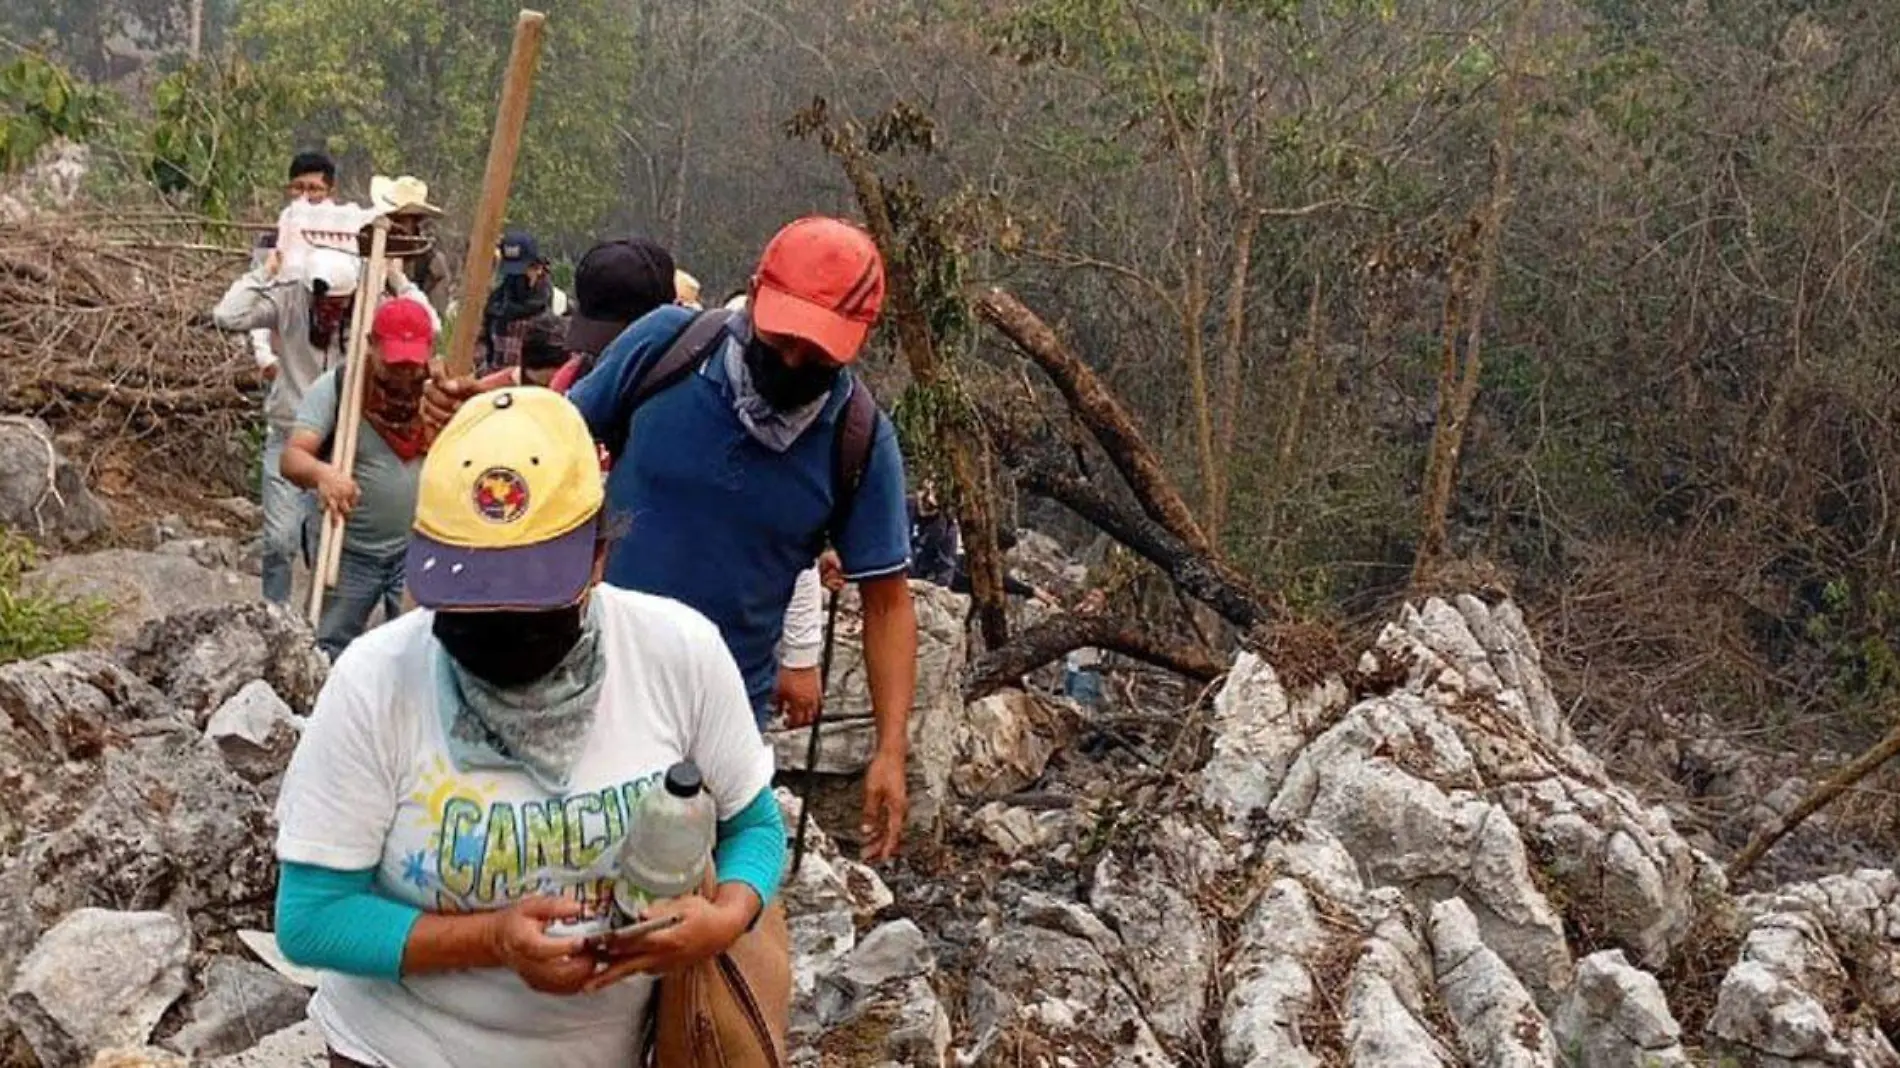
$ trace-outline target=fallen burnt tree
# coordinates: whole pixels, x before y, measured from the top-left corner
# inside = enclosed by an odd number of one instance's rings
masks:
[[[1125,486],[1132,506],[1097,484],[1079,464],[1080,448],[1059,438],[1046,421],[1030,418],[995,400],[980,404],[982,421],[996,455],[1020,489],[1058,503],[1155,567],[1182,592],[1246,635],[1261,635],[1267,626],[1286,617],[1283,606],[1227,563],[1217,552],[1128,411],[1087,363],[1030,309],[1004,290],[988,288],[970,294],[976,313],[1049,377],[1078,423],[1103,452]],[[1204,644],[1160,639],[1132,622],[1102,617],[1065,617],[1034,627],[976,660],[967,674],[966,692],[973,698],[995,690],[1081,647],[1103,648],[1203,681],[1216,677],[1226,656]]]
[[[1223,675],[1227,665],[1211,651],[1198,645],[1165,642],[1127,623],[1110,617],[1064,614],[1019,632],[1007,646],[981,655],[967,668],[963,690],[964,699],[972,701],[1017,684],[1023,676],[1080,648],[1093,648],[1115,653],[1206,683]]]

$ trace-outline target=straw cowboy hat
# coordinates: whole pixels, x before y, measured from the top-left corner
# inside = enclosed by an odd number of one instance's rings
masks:
[[[370,199],[375,210],[380,214],[420,213],[435,216],[442,215],[441,209],[427,202],[428,190],[426,183],[412,176],[406,175],[394,178],[382,175],[372,177],[370,188]]]

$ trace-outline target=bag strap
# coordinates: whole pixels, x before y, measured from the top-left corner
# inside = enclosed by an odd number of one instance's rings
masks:
[[[882,414],[868,386],[855,374],[834,435],[832,462],[833,510],[827,521],[825,533],[831,544],[836,546],[849,519],[868,468],[880,418]]]
[[[722,308],[698,313],[675,337],[666,350],[640,373],[633,385],[628,412],[629,416],[648,400],[682,379],[705,361],[714,345],[722,338],[733,313]]]

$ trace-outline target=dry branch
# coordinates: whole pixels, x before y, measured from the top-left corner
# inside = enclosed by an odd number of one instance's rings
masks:
[[[1018,484],[1025,490],[1058,502],[1156,566],[1180,588],[1237,627],[1247,630],[1276,616],[1274,605],[1231,567],[1185,543],[1158,522],[1109,498],[1082,476],[1049,459],[1041,458],[1026,461],[1015,468]]]
[[[208,313],[242,264],[244,249],[209,246],[197,234],[180,234],[178,242],[135,250],[121,244],[125,232],[104,221],[78,230],[68,220],[41,218],[11,225],[0,239],[0,411],[41,417],[59,431],[84,437],[94,458],[133,443],[138,455],[163,458],[149,465],[206,484],[238,477],[244,428],[256,419],[258,382],[247,355],[209,323]]]
[[[1108,617],[1063,615],[1030,628],[1019,634],[1009,645],[985,654],[969,667],[963,692],[965,700],[974,700],[1018,683],[1023,676],[1080,648],[1097,648],[1112,651],[1202,682],[1210,681],[1222,674],[1226,667],[1211,653],[1202,647],[1168,642],[1143,631],[1129,623]]]
[[[973,294],[976,310],[1049,376],[1134,492],[1143,509],[1175,539],[1201,554],[1212,555],[1209,539],[1165,471],[1160,459],[1141,435],[1132,416],[1095,373],[1045,322],[1008,292],[993,288]]]
[[[1858,782],[1900,754],[1900,726],[1896,726],[1871,748],[1863,753],[1810,793],[1774,826],[1755,836],[1727,868],[1727,877],[1732,882],[1744,875],[1778,842],[1816,812],[1830,804]]]

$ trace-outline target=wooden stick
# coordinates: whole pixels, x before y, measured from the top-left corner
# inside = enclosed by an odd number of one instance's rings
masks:
[[[1895,726],[1875,745],[1863,753],[1810,793],[1773,827],[1755,836],[1727,868],[1726,876],[1732,883],[1752,868],[1768,850],[1813,814],[1832,802],[1851,787],[1900,753],[1900,726]]]
[[[352,375],[346,383],[342,406],[340,433],[334,460],[345,475],[353,477],[355,460],[360,444],[362,416],[375,309],[384,299],[388,278],[387,237],[389,225],[386,217],[374,223],[371,254],[365,273],[371,303],[357,341],[357,356]],[[337,530],[325,571],[325,587],[333,587],[338,579],[343,542],[344,521],[337,519]]]
[[[346,350],[337,419],[330,462],[348,476],[353,474],[366,372],[367,348],[376,309],[387,281],[386,241],[390,223],[385,215],[373,223],[371,254],[359,281]],[[309,617],[313,629],[320,622],[324,593],[337,582],[346,520],[326,509],[323,514],[323,527],[312,577]]]
[[[444,363],[451,378],[472,374],[476,343],[492,275],[494,250],[499,238],[539,55],[546,15],[525,8],[519,13],[488,155],[481,194],[470,231],[460,301]]]

